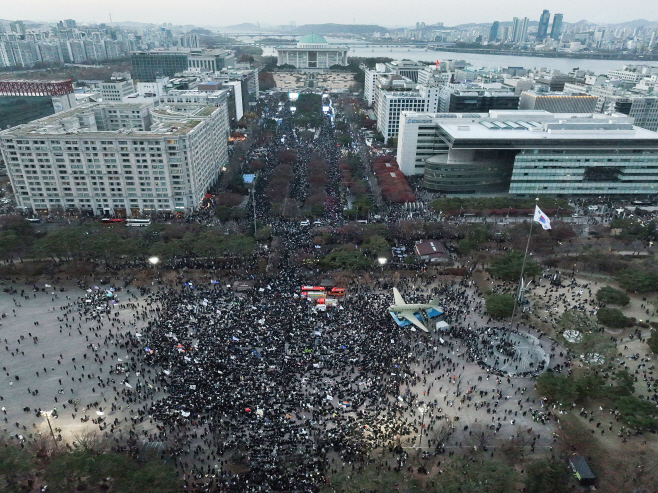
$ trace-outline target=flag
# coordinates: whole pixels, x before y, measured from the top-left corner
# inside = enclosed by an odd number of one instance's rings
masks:
[[[551,228],[550,221],[548,217],[544,214],[538,206],[536,206],[535,211],[534,217],[534,221],[539,222],[542,226],[544,230],[552,229]]]

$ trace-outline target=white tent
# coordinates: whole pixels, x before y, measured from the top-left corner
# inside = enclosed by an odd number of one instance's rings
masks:
[[[436,329],[439,330],[444,330],[444,331],[449,329],[449,324],[444,321],[438,321],[440,322],[436,322]]]

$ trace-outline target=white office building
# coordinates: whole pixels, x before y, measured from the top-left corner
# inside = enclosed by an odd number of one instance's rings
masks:
[[[375,100],[377,78],[381,75],[386,73],[386,65],[383,63],[377,63],[374,68],[369,68],[363,64],[360,68],[364,71],[365,76],[364,87],[364,98],[370,108],[374,104]]]
[[[505,192],[521,196],[549,195],[558,196],[620,196],[655,195],[654,187],[658,179],[658,134],[633,125],[633,118],[623,114],[555,114],[544,111],[492,111],[486,114],[402,112],[401,118],[397,160],[402,173],[422,175],[425,188],[445,193],[462,193]]]
[[[642,78],[649,77],[653,74],[658,74],[658,67],[647,66],[643,65],[636,66],[632,65],[624,65],[622,69],[618,70],[612,70],[608,71],[608,75],[609,79],[616,79],[638,83]]]
[[[376,84],[374,111],[377,121],[377,128],[382,134],[386,143],[389,139],[397,136],[399,131],[400,115],[402,111],[429,112],[437,111],[440,99],[440,95],[443,85],[439,82],[433,82],[428,85],[421,85],[413,82],[407,78],[392,74],[386,74],[379,77]]]
[[[228,126],[226,98],[215,105],[197,105],[182,114],[166,104],[161,104],[157,110],[145,104],[109,103],[90,103],[0,132],[0,147],[15,194],[18,209],[39,212],[73,210],[96,214],[134,215],[139,213],[185,211],[192,211],[198,206],[207,190],[217,179],[228,158],[227,148]]]
[[[113,76],[110,80],[104,81],[100,84],[101,92],[101,96],[104,102],[122,102],[124,98],[135,93],[135,87],[131,78],[119,77]]]

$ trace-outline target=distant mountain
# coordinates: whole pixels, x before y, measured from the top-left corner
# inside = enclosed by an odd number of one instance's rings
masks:
[[[619,28],[633,28],[646,27],[653,28],[658,27],[658,22],[654,21],[650,21],[643,19],[639,19],[631,21],[617,24],[614,25],[614,27]]]
[[[360,35],[371,34],[374,32],[388,32],[389,29],[376,25],[362,25],[334,24],[330,23],[324,24],[308,24],[295,27],[291,26],[275,26],[263,24],[259,25],[251,23],[244,23],[240,24],[227,26],[221,29],[223,32],[256,32],[260,31],[267,32],[277,31],[282,33],[304,35],[302,34],[316,33],[325,35],[336,34],[353,34]]]
[[[114,26],[124,26],[134,28],[150,28],[158,25],[156,24],[150,23],[146,23],[130,21],[120,21],[118,22],[112,22],[111,25]]]
[[[222,31],[247,32],[251,32],[263,30],[261,26],[251,23],[243,23],[241,24],[233,25],[222,28]]]
[[[376,25],[364,25],[358,24],[351,25],[326,23],[328,24],[308,24],[296,27],[293,32],[300,34],[316,33],[321,34],[359,34],[357,35],[371,34],[375,32],[388,32],[389,29]]]
[[[488,27],[494,23],[490,22],[488,23],[474,23],[462,24],[451,27],[437,28],[435,29],[454,29],[459,30]],[[511,27],[514,23],[511,21],[499,21],[501,27]],[[536,26],[540,23],[537,21],[529,21],[528,26]]]

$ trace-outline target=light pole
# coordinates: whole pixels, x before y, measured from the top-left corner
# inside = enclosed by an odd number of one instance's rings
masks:
[[[54,441],[55,449],[58,450],[58,447],[57,440],[50,422],[50,417],[53,416],[53,411],[42,411],[42,415],[44,415],[46,419],[52,436]]]
[[[155,268],[155,267],[159,262],[159,257],[155,256],[148,258],[149,263]]]
[[[382,276],[383,274],[383,269],[385,265],[387,262],[387,258],[381,257],[378,258],[378,263],[380,264],[381,268]]]
[[[421,414],[422,417],[421,420],[420,434],[418,448],[420,451],[422,444],[422,440],[424,425],[424,417],[427,410],[426,408],[418,406],[418,410]]]

